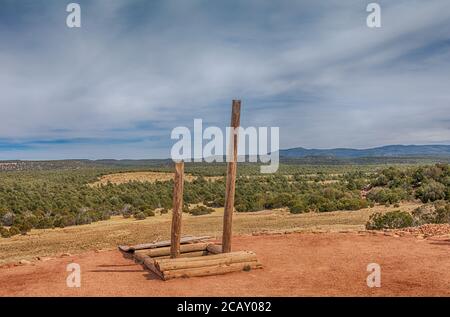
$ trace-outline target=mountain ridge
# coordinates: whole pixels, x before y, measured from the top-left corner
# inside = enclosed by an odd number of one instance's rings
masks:
[[[344,158],[369,157],[392,157],[415,156],[450,156],[450,145],[439,144],[437,145],[389,145],[364,149],[344,148],[318,149],[311,149],[300,147],[285,149],[279,151],[281,157],[290,158],[294,158],[314,156]]]

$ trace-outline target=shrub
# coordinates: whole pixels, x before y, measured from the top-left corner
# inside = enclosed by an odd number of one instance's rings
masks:
[[[424,205],[417,208],[412,211],[412,215],[414,219],[414,224],[418,226],[424,224],[435,223],[436,217],[435,209],[433,205],[429,204],[425,205]]]
[[[104,211],[99,214],[99,219],[102,220],[107,220],[111,219],[111,216],[112,212],[108,211]]]
[[[150,209],[147,209],[143,211],[144,215],[147,217],[151,217],[155,216],[155,212],[154,211]]]
[[[19,229],[15,226],[13,226],[9,228],[9,235],[12,236],[17,235],[21,233]]]
[[[146,215],[142,212],[137,212],[139,213],[136,213],[133,215],[136,220],[142,220],[146,219]]]
[[[167,214],[168,213],[168,209],[164,208],[160,210],[160,214],[162,215],[163,214]]]
[[[292,199],[292,195],[288,193],[281,193],[273,197],[268,201],[266,202],[264,207],[268,209],[272,209],[285,207],[289,205],[289,203]]]
[[[416,197],[420,199],[423,203],[432,202],[438,200],[444,199],[446,195],[446,186],[440,183],[433,180],[429,180],[428,182],[423,184],[417,189],[416,193]]]
[[[74,215],[67,215],[63,216],[61,221],[63,226],[71,226],[76,225],[76,219]]]
[[[403,190],[399,188],[392,189],[386,188],[373,188],[372,190],[367,193],[367,199],[371,201],[386,205],[394,204],[398,203],[402,200],[407,198],[407,193]]]
[[[252,199],[254,200],[249,199],[251,200],[246,200],[241,202],[236,205],[236,211],[241,212],[253,212],[263,210],[264,208],[263,204],[262,204],[256,200]]]
[[[204,202],[205,205],[209,207],[215,208],[219,208],[224,206],[224,197],[220,196],[211,201]]]
[[[14,222],[15,215],[11,212],[7,212],[2,216],[1,223],[5,226],[12,226]]]
[[[198,206],[196,207],[195,207],[190,210],[190,214],[194,216],[210,214],[215,211],[214,210],[214,209],[208,207],[202,206]]]
[[[32,227],[31,223],[27,221],[23,221],[23,222],[17,225],[17,227],[22,235],[26,235],[32,228]]]
[[[370,216],[369,220],[366,225],[366,229],[370,230],[391,229],[409,227],[413,225],[414,219],[409,213],[396,210],[383,214],[379,212],[375,213]]]
[[[37,222],[38,218],[30,212],[29,212],[25,214],[22,221],[27,222],[28,222],[32,229],[33,228],[37,225]]]
[[[334,201],[330,200],[328,200],[318,205],[317,208],[319,212],[328,212],[333,211],[338,209],[337,205]],[[348,208],[343,208],[346,209]],[[357,209],[359,209],[358,207]]]
[[[450,204],[448,203],[444,206],[440,206],[436,207],[436,223],[450,223]]]
[[[341,210],[357,210],[368,207],[368,203],[367,200],[359,198],[343,198],[338,201],[338,206],[334,210],[338,209]]]
[[[36,228],[40,229],[44,229],[53,228],[53,219],[46,215],[47,216],[39,217],[37,221]]]
[[[433,223],[439,224],[440,223],[450,223],[450,203],[438,202],[433,205],[428,204],[428,205],[421,206],[415,209],[412,213],[416,225],[428,224]]]
[[[55,217],[54,222],[53,222],[55,227],[62,228],[66,227],[65,226],[63,219],[64,218],[60,216],[56,216],[58,217]]]
[[[305,203],[301,201],[295,201],[289,208],[289,212],[295,214],[303,213],[308,211]]]
[[[129,204],[125,204],[122,209],[121,212],[124,218],[130,218],[132,216],[133,212],[133,206],[132,206]]]
[[[5,228],[0,226],[0,235],[1,237],[6,238],[10,237],[10,235],[9,230]]]

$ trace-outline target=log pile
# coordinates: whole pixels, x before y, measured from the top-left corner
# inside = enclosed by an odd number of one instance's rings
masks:
[[[176,258],[170,258],[170,247],[164,247],[134,251],[134,257],[135,261],[143,265],[164,280],[180,278],[215,275],[241,271],[248,271],[253,269],[257,269],[262,267],[258,261],[255,253],[250,251],[241,251],[226,253],[221,253],[221,246],[210,243],[194,243],[190,244],[182,244],[180,247],[180,255]]]

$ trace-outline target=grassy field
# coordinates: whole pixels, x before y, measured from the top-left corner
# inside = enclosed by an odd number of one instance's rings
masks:
[[[97,186],[106,185],[109,183],[116,185],[132,182],[148,182],[153,183],[157,181],[163,182],[172,180],[174,176],[173,173],[165,172],[148,172],[140,171],[138,172],[127,172],[108,174],[103,176],[97,181],[88,185],[93,186]],[[192,182],[197,177],[190,174],[185,174],[185,181]],[[208,180],[213,180],[217,179],[222,178],[221,176],[211,177],[213,176],[208,176],[204,178]]]
[[[106,185],[109,183],[116,185],[135,181],[140,182],[148,182],[153,183],[157,181],[168,181],[173,179],[173,173],[163,172],[125,172],[121,173],[117,173],[109,174],[103,176],[97,181],[88,185],[93,186],[97,186]],[[192,181],[195,177],[188,174],[184,176],[186,181]]]
[[[97,222],[92,224],[53,229],[33,230],[25,236],[16,236],[5,239],[0,239],[0,264],[19,261],[23,259],[30,260],[40,257],[57,256],[63,253],[78,253],[89,250],[110,249],[122,244],[132,244],[169,239],[170,233],[171,213],[153,217],[138,221],[132,218],[127,219],[118,216],[106,221]],[[411,202],[402,204],[399,208],[378,206],[357,211],[341,211],[322,213],[310,213],[295,215],[283,210],[275,210],[250,213],[236,213],[234,217],[233,230],[235,234],[251,234],[256,232],[273,231],[317,231],[364,230],[365,223],[373,212],[400,209],[409,212],[420,204]],[[202,216],[192,216],[188,214],[183,214],[183,233],[194,235],[210,235],[220,239],[222,228],[222,209],[218,208],[213,214]]]
[[[101,176],[98,180],[88,185],[93,187],[106,185],[110,183],[114,185],[118,185],[127,183],[132,182],[144,182],[155,183],[156,181],[163,182],[172,180],[174,176],[173,173],[165,172],[143,171],[139,171],[135,172],[128,172],[114,173]],[[331,179],[323,180],[318,182],[322,184],[330,184],[337,183],[340,181],[337,179],[332,179],[343,175],[341,174],[330,174],[325,176]],[[318,174],[306,174],[303,175],[308,182],[312,183],[315,180],[309,180],[318,176]],[[221,176],[204,176],[204,179],[213,181],[225,178]],[[190,182],[196,179],[197,177],[190,174],[185,174],[185,181]],[[265,176],[254,176],[253,174],[252,178],[262,178]],[[292,180],[293,175],[285,175]]]

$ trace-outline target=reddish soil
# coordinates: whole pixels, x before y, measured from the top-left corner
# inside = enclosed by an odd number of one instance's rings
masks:
[[[261,270],[235,273],[219,276],[161,281],[138,265],[126,258],[118,251],[89,252],[79,255],[37,262],[30,265],[18,266],[0,269],[0,296],[32,295],[37,296],[226,296],[396,296],[404,295],[435,296],[450,296],[450,239],[444,238],[418,239],[414,237],[400,237],[353,233],[302,233],[296,234],[261,236],[240,236],[234,238],[234,249],[246,249],[255,251],[264,266]],[[81,265],[81,288],[67,288],[66,283],[66,265],[71,262],[75,262]],[[374,262],[381,265],[381,288],[369,288],[366,283],[368,264]]]

